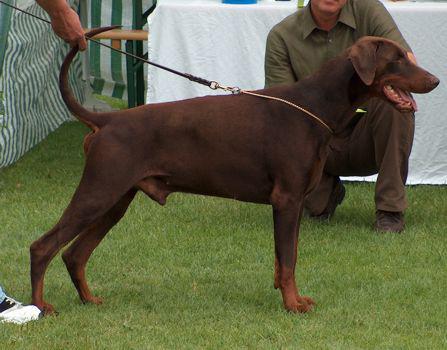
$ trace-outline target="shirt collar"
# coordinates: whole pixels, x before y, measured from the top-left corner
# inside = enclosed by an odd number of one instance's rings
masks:
[[[356,22],[354,16],[353,10],[351,4],[352,3],[348,1],[342,9],[339,17],[338,21],[352,28],[352,29],[356,29]]]
[[[318,28],[313,19],[310,8],[311,3],[310,0],[308,4],[303,10],[303,39],[307,38],[313,31],[313,30]],[[356,24],[352,8],[349,1],[345,5],[341,10],[338,22],[342,23],[356,30]]]

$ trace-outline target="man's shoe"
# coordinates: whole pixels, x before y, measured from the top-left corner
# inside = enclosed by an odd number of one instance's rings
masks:
[[[33,305],[24,305],[20,304],[16,306],[18,307],[8,309],[1,313],[0,314],[0,323],[9,323],[22,324],[26,323],[30,321],[37,320],[42,317],[43,314],[40,309]]]
[[[375,230],[382,232],[399,233],[403,231],[405,223],[404,222],[404,216],[402,212],[392,212],[380,210],[376,210],[376,220],[374,226]]]
[[[318,215],[312,215],[311,217],[318,220],[326,220],[330,219],[333,215],[338,205],[340,205],[344,199],[345,195],[345,188],[338,177],[335,177],[334,183],[332,191],[329,198],[328,203],[326,207],[322,213]]]
[[[22,324],[30,321],[39,319],[42,315],[41,311],[37,307],[33,305],[27,305],[25,306],[10,297],[6,297],[2,303],[0,303],[0,323],[8,322],[9,323]]]
[[[13,299],[7,296],[6,296],[4,300],[0,303],[0,317],[8,312],[12,311],[20,307],[21,307],[21,303],[20,303]]]

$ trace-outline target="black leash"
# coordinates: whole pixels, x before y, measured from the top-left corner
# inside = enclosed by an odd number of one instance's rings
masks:
[[[234,94],[238,94],[240,93],[254,96],[266,99],[275,100],[284,103],[305,113],[310,117],[314,119],[327,129],[328,129],[331,134],[333,131],[324,121],[314,114],[307,110],[295,104],[280,98],[264,95],[245,90],[242,90],[238,87],[229,87],[220,85],[217,81],[210,81],[187,73],[183,73],[175,70],[150,61],[138,56],[126,52],[103,43],[87,36],[86,39],[130,57],[143,62],[188,79],[189,80],[206,86],[214,90],[220,89]],[[51,22],[14,6],[2,0],[0,0],[0,3],[44,22],[51,24]]]
[[[187,73],[183,73],[156,63],[152,62],[141,57],[121,50],[108,45],[101,42],[92,38],[86,37],[87,40],[91,41],[120,53],[138,60],[169,72],[183,77],[189,80],[206,86],[214,90],[220,89],[234,93],[239,93],[240,89],[238,88],[222,86],[215,81],[211,81]],[[0,0],[0,3],[9,7],[17,11],[21,12],[37,19],[46,23],[51,24],[51,22],[45,19],[21,9],[2,0]]]

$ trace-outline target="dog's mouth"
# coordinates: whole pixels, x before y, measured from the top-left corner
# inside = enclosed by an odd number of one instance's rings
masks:
[[[392,102],[397,109],[403,112],[413,112],[417,111],[417,105],[411,94],[398,88],[394,87],[390,85],[385,85],[383,88],[383,92],[390,102]]]

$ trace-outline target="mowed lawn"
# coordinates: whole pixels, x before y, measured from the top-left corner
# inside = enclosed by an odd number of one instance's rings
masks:
[[[140,193],[123,219],[109,234],[93,254],[87,269],[88,279],[93,293],[104,298],[102,306],[82,305],[58,254],[47,271],[45,283],[46,298],[60,313],[25,325],[0,324],[0,349],[222,349],[447,349],[447,186],[416,186],[407,188],[411,208],[406,213],[407,228],[403,234],[378,234],[371,229],[374,218],[373,184],[347,184],[347,197],[333,219],[323,223],[305,219],[301,225],[297,278],[302,293],[315,299],[317,306],[311,313],[295,315],[284,312],[279,291],[273,288],[273,247],[271,207],[216,198],[178,194],[172,194],[164,208]],[[83,168],[82,138],[88,130],[76,121],[65,124],[17,163],[0,172],[0,282],[14,298],[30,302],[29,261],[29,244],[53,226],[62,213],[77,185]]]

